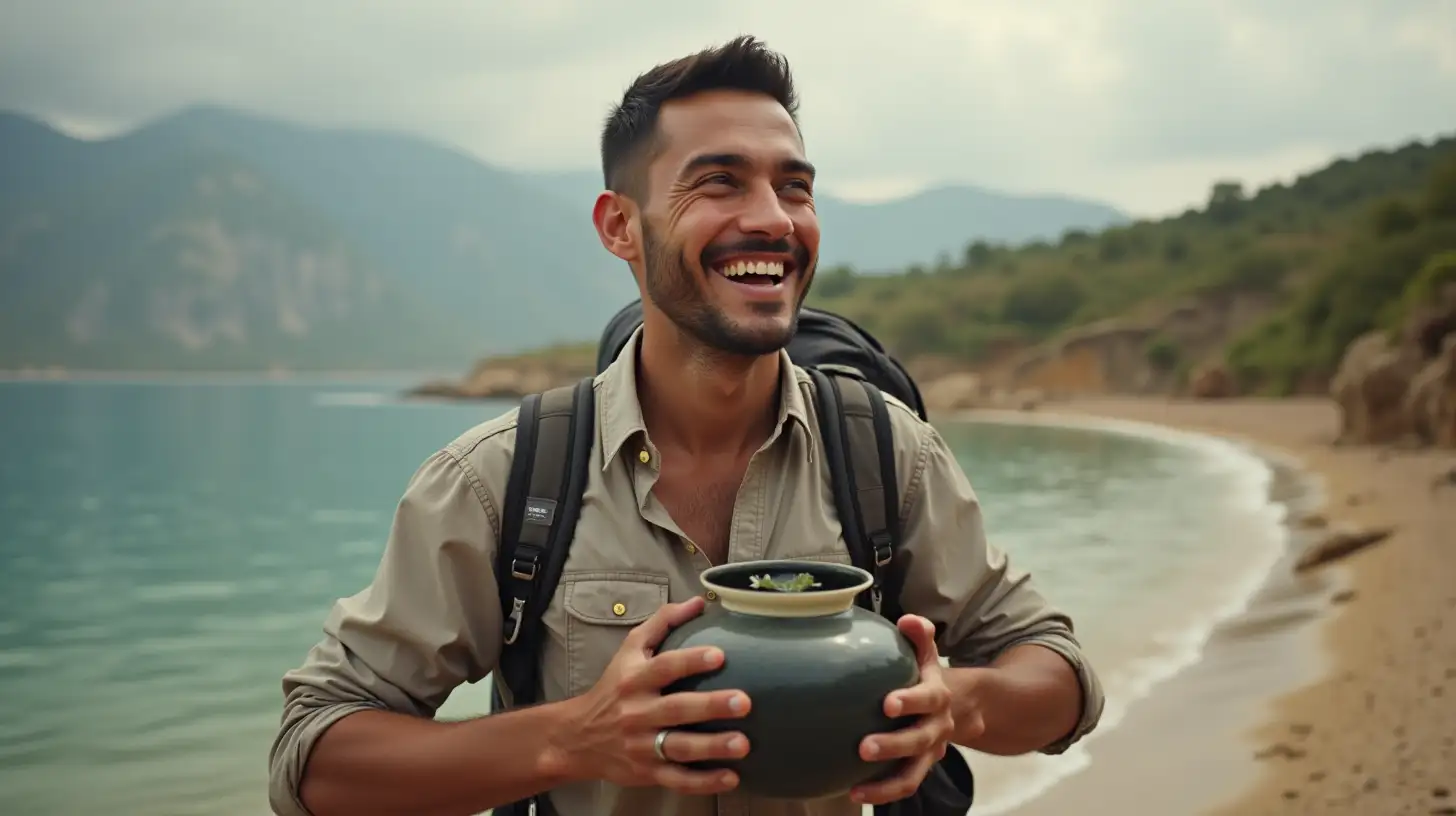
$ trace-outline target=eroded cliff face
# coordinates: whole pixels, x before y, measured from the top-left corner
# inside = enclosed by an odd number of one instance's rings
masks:
[[[1254,324],[1271,311],[1275,302],[1266,296],[1243,294],[1203,298],[1158,311],[1093,323],[1037,346],[983,372],[984,378],[1008,390],[1035,389],[1052,393],[1089,394],[1153,394],[1185,389],[1194,381],[1221,382],[1220,392],[1228,385],[1209,368],[1228,338]]]

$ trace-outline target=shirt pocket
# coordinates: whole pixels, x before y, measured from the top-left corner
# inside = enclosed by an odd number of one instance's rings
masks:
[[[630,630],[643,622],[669,600],[669,582],[668,576],[645,573],[613,573],[605,575],[579,575],[566,578],[563,602],[566,615],[566,623],[568,696],[574,697],[590,689],[617,653]]]

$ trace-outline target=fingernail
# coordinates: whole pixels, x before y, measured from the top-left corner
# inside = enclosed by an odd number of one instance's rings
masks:
[[[888,716],[895,717],[899,716],[903,708],[903,702],[897,697],[892,697],[887,704],[887,710]]]
[[[865,748],[865,753],[868,759],[873,759],[879,754],[879,748],[876,742],[869,742]]]
[[[734,695],[729,701],[730,710],[736,713],[741,713],[747,708],[747,699],[742,695]]]
[[[735,753],[741,753],[746,747],[746,740],[742,737],[736,736],[731,738],[728,744],[729,750]]]
[[[722,652],[716,649],[712,649],[705,653],[704,658],[705,664],[711,667],[717,666],[723,656]]]

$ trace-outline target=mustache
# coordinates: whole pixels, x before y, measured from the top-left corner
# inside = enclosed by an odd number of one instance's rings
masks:
[[[747,253],[763,253],[786,254],[794,258],[798,272],[807,269],[810,260],[808,250],[802,245],[792,244],[786,239],[773,240],[761,239],[749,239],[728,245],[714,246],[706,248],[701,255],[701,264],[706,269],[733,255]]]

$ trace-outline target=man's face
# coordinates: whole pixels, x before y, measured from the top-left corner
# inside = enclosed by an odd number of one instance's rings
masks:
[[[806,160],[797,129],[785,109],[768,96],[731,91],[716,91],[665,104],[658,123],[661,149],[646,170],[647,203],[642,218],[644,289],[652,305],[705,346],[735,355],[758,356],[782,349],[794,335],[800,306],[809,289],[817,259],[819,229],[812,196],[813,171]]]

